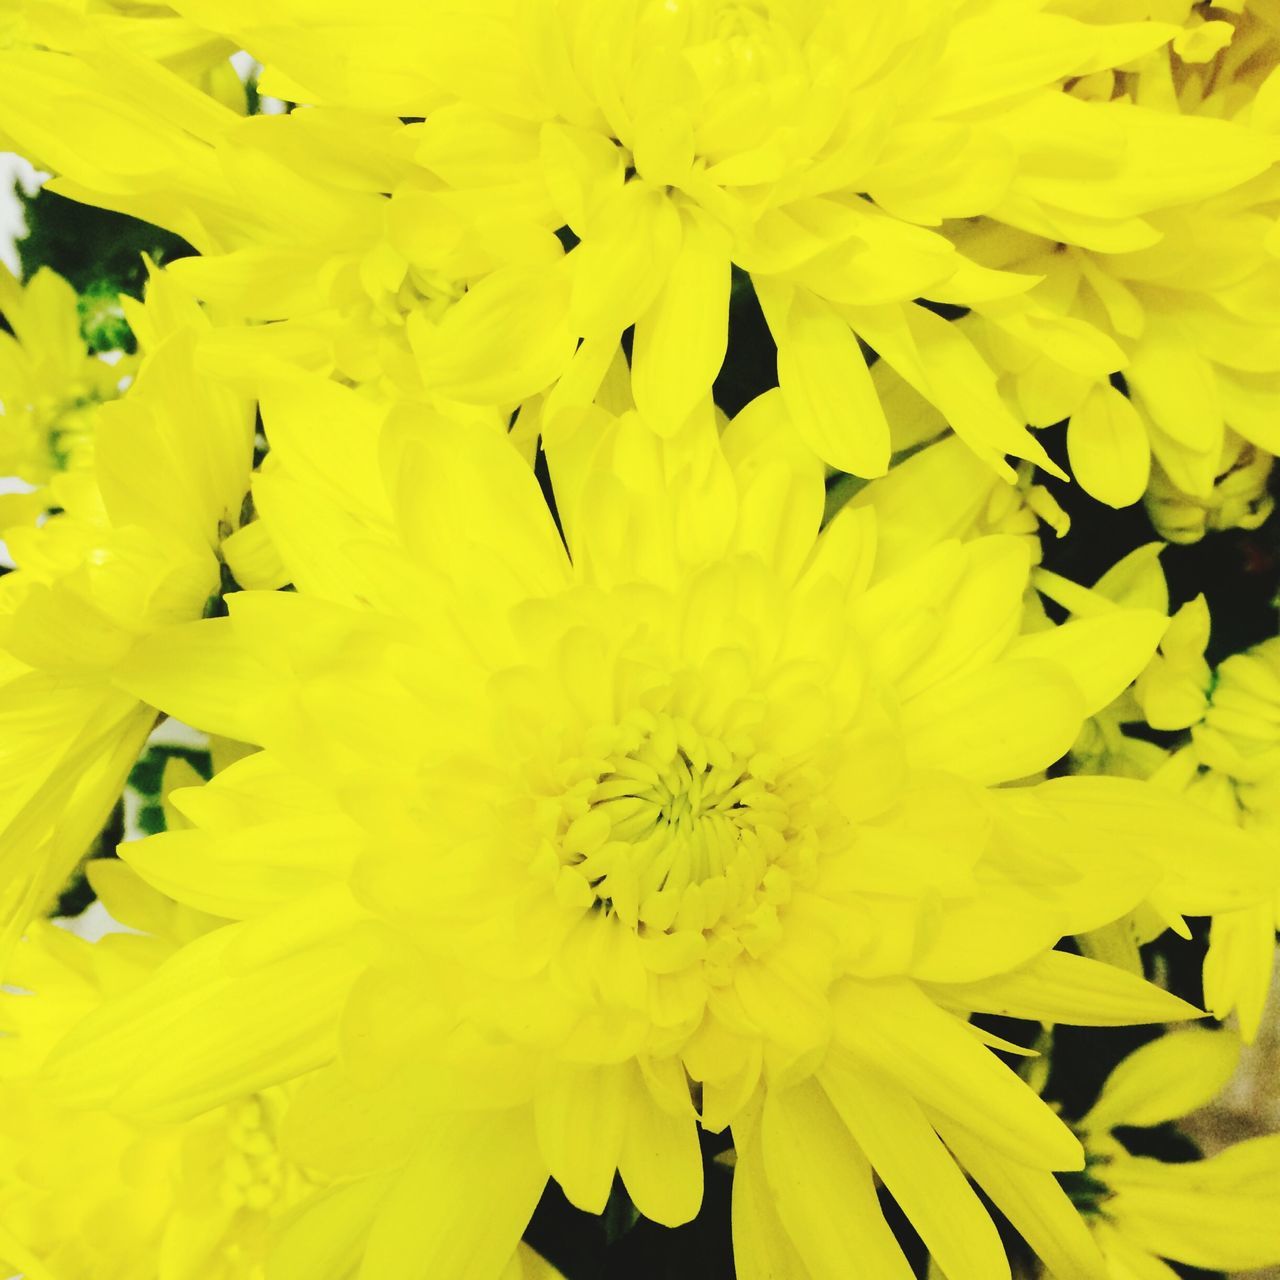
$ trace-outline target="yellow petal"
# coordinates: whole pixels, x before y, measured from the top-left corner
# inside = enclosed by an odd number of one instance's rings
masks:
[[[702,398],[708,394],[724,360],[727,347],[730,280],[729,238],[725,230],[698,207],[686,205],[680,211],[683,232],[680,247],[655,302],[636,323],[632,360],[632,385],[637,408],[653,429],[666,436],[679,428]]]
[[[895,980],[876,982],[843,982],[832,995],[837,1019],[836,1039],[844,1050],[890,1076],[926,1108],[948,1116],[1012,1158],[1040,1168],[1080,1168],[1084,1159],[1079,1143],[1063,1123],[1031,1089],[969,1034],[961,1022],[932,1003],[913,982]]]
[[[274,915],[269,935],[251,933],[252,925],[230,926],[189,943],[142,985],[107,1003],[80,1024],[55,1050],[46,1069],[46,1081],[68,1099],[90,1106],[111,1102],[125,1113],[162,1121],[192,1116],[237,1096],[305,1072],[332,1058],[336,1050],[336,1021],[355,975],[368,964],[368,947],[345,939],[359,915],[342,889],[324,898],[314,896]],[[272,943],[259,958],[252,953],[261,946],[266,935]]]
[[[931,688],[911,700],[903,708],[902,722],[909,758],[917,767],[954,771],[969,779],[989,785],[1026,777],[1049,766],[1068,752],[1078,733],[1085,717],[1084,702],[1075,683],[1061,669],[1047,662],[1011,658]]]
[[[1280,1135],[1269,1135],[1233,1145],[1208,1160],[1172,1164],[1137,1158],[1118,1162],[1107,1178],[1114,1195],[1107,1208],[1128,1239],[1151,1252],[1200,1268],[1233,1272],[1271,1265],[1280,1257]]]
[[[511,404],[544,389],[569,365],[578,340],[569,321],[569,278],[559,263],[545,268],[513,267],[500,269],[483,278],[433,324],[419,312],[413,312],[407,329],[425,385],[435,395],[473,405]]]
[[[1239,1058],[1240,1042],[1232,1033],[1191,1029],[1162,1036],[1130,1054],[1111,1072],[1095,1104],[1082,1123],[1088,1128],[1105,1130],[1120,1125],[1151,1126],[1182,1117],[1213,1100],[1231,1078]]]
[[[696,1123],[691,1115],[674,1115],[658,1105],[643,1082],[633,1079],[627,1110],[626,1129],[619,1154],[618,1169],[628,1193],[641,1213],[664,1226],[675,1227],[692,1220],[701,1206],[703,1191],[703,1167]]]
[[[934,989],[940,998],[957,1009],[994,1014],[1037,1021],[1096,1026],[1121,1026],[1135,1023],[1177,1020],[1202,1016],[1193,1006],[1128,972],[1066,952],[1051,951],[1015,971],[971,984],[938,984]]]
[[[768,1185],[758,1133],[748,1142],[735,1131],[737,1159],[734,1171],[732,1197],[732,1227],[735,1269],[740,1280],[811,1280],[812,1275],[794,1246],[778,1214],[773,1193]]]
[[[443,419],[430,420],[408,411],[394,418],[384,458],[394,490],[396,511],[407,546],[426,565],[468,588],[483,580],[487,591],[502,589],[513,599],[552,592],[566,584],[569,566],[565,550],[534,476],[505,438]]]
[[[582,1066],[566,1063],[549,1068],[539,1083],[534,1098],[534,1113],[540,1151],[549,1169],[571,1202],[588,1213],[603,1213],[613,1183],[627,1123],[629,1065]]]
[[[1244,910],[1219,914],[1212,919],[1209,950],[1205,962],[1203,978],[1206,1004],[1215,1017],[1224,1018],[1236,1010],[1241,1035],[1247,1043],[1252,1042],[1258,1031],[1273,973],[1276,941],[1275,909],[1271,903],[1264,903]]]
[[[944,1118],[935,1121],[939,1133],[960,1162],[1036,1252],[1056,1280],[1114,1280],[1083,1219],[1051,1173],[1017,1163],[978,1136]]]
[[[888,470],[891,448],[888,424],[857,339],[847,323],[829,304],[807,289],[785,285],[763,277],[756,281],[757,293],[777,345],[779,380],[794,428],[823,461],[840,470],[863,477],[881,476]]]
[[[839,1062],[833,1055],[818,1074],[824,1091],[877,1172],[922,1237],[933,1259],[950,1280],[996,1280],[1009,1275],[1008,1259],[994,1224],[914,1100],[879,1072]]]
[[[516,1248],[544,1187],[547,1173],[538,1151],[531,1110],[523,1108],[508,1112],[440,1116],[432,1122],[422,1140],[422,1148],[388,1193],[370,1233],[359,1280],[416,1280],[424,1276],[448,1276],[463,1280],[496,1280]]]
[[[860,1269],[883,1280],[909,1280],[911,1271],[884,1219],[873,1186],[870,1166],[817,1083],[811,1080],[789,1089],[770,1089],[766,1095],[761,1126],[762,1156],[768,1183],[775,1197],[778,1213],[795,1248],[814,1280],[843,1280]]]
[[[1130,400],[1110,385],[1100,384],[1094,386],[1071,417],[1067,439],[1070,464],[1077,480],[1091,495],[1115,508],[1125,507],[1137,501],[1146,489],[1150,472],[1151,448],[1145,425]]]
[[[1086,715],[1095,715],[1119,696],[1147,665],[1167,627],[1168,621],[1164,614],[1151,610],[1121,610],[1095,617],[1070,620],[1065,624],[1019,637],[1008,650],[1013,657],[1046,660],[1066,670],[1081,693]]]
[[[347,1280],[358,1265],[370,1227],[393,1181],[391,1175],[381,1177],[369,1177],[324,1191],[306,1202],[283,1220],[277,1227],[268,1265],[273,1280]]]

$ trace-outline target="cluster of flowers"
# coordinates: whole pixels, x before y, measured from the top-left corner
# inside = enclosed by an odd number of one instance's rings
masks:
[[[547,1187],[596,1216],[620,1201],[667,1228],[696,1219],[708,1178],[731,1178],[733,1262],[741,1280],[910,1280],[912,1267],[882,1208],[890,1195],[946,1280],[1008,1278],[1010,1226],[1056,1280],[1161,1280],[1175,1262],[1236,1270],[1280,1261],[1280,1138],[1251,1138],[1207,1159],[1165,1164],[1132,1140],[1214,1098],[1258,1024],[1272,969],[1280,877],[1280,639],[1209,665],[1204,598],[1170,609],[1159,544],[1263,523],[1280,418],[1280,0],[418,0],[0,0],[0,141],[50,172],[52,190],[180,234],[196,252],[151,271],[145,300],[121,299],[137,349],[105,359],[84,349],[73,289],[51,272],[0,282],[0,460],[30,491],[6,497],[4,538],[17,568],[0,581],[0,1262],[31,1280],[530,1280],[573,1271],[551,1237],[522,1242]],[[1082,1116],[1066,1118],[1039,1096],[1056,1024],[1113,1027],[1194,1020],[1201,1009],[1144,977],[1142,945],[1211,916],[1202,1002],[1240,1029],[1166,1031],[1123,1061]],[[91,888],[126,930],[90,942],[45,919],[113,815],[160,719],[207,735],[167,758],[147,836],[88,862]],[[1090,583],[1041,568],[1041,527],[1067,528],[1046,476],[1118,508],[1143,503],[1157,534]],[[995,1017],[1034,1024],[1042,1057],[994,1029]]]

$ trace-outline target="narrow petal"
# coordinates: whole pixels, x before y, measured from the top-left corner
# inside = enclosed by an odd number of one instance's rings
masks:
[[[732,1205],[732,1227],[735,1269],[739,1280],[811,1280],[811,1273],[795,1248],[779,1216],[766,1178],[759,1134],[749,1142],[741,1141],[735,1133],[737,1156],[733,1180]]]
[[[884,1219],[874,1189],[870,1166],[817,1083],[811,1080],[787,1090],[771,1089],[766,1097],[761,1126],[761,1145],[767,1180],[792,1243],[815,1280],[841,1280],[860,1272],[885,1280],[909,1280],[911,1270]]]
[[[653,429],[666,436],[678,429],[702,398],[707,396],[724,360],[728,337],[728,312],[731,274],[728,235],[711,217],[693,205],[681,208],[682,242],[662,289],[650,309],[636,323],[632,363],[632,384],[637,407]]]
[[[1234,1010],[1237,1014],[1241,1034],[1246,1042],[1252,1042],[1259,1028],[1273,973],[1276,941],[1275,909],[1269,902],[1243,910],[1219,914],[1212,919],[1209,950],[1205,962],[1203,977],[1206,1005],[1216,1018],[1225,1018]]]
[[[762,278],[757,281],[757,291],[778,349],[779,381],[795,430],[823,461],[840,470],[863,477],[883,476],[889,468],[891,445],[888,424],[859,343],[848,323],[829,304],[809,290]]]
[[[998,1280],[1009,1275],[1008,1259],[994,1224],[915,1101],[880,1072],[864,1068],[832,1055],[818,1075],[824,1090],[878,1174],[911,1221],[948,1280]]]
[[[1078,843],[1081,832],[1092,833],[1088,847],[1095,855],[1113,850],[1147,859],[1163,873],[1157,892],[1161,903],[1182,914],[1207,915],[1268,900],[1274,891],[1274,859],[1263,842],[1182,797],[1143,782],[1126,778],[1077,776],[1052,779],[1035,788],[1031,799],[1058,832]]]
[[[1178,1020],[1203,1016],[1197,1009],[1137,975],[1083,957],[1054,950],[1011,972],[970,984],[939,984],[933,989],[943,1001],[959,1009],[1038,1021],[1095,1026],[1122,1026],[1136,1023]]]
[[[935,1118],[936,1129],[956,1157],[1039,1256],[1056,1280],[1110,1280],[1106,1264],[1083,1219],[1051,1173],[1022,1165],[1004,1155],[983,1138],[947,1120]]]
[[[996,1148],[1033,1167],[1068,1169],[1080,1168],[1084,1159],[1079,1143],[1067,1127],[1031,1089],[970,1035],[961,1022],[930,1001],[914,983],[900,981],[843,982],[832,995],[836,1014],[836,1037],[842,1048],[900,1083],[920,1104],[953,1118]]]
[[[1111,1072],[1095,1104],[1082,1123],[1091,1129],[1109,1129],[1118,1125],[1151,1126],[1182,1117],[1213,1100],[1231,1078],[1239,1058],[1240,1042],[1232,1033],[1191,1029],[1165,1035],[1131,1053]]]
[[[1270,1135],[1237,1144],[1207,1160],[1173,1164],[1142,1158],[1121,1161],[1109,1171],[1108,1180],[1114,1194],[1107,1209],[1127,1238],[1153,1253],[1199,1268],[1232,1272],[1268,1266],[1280,1258],[1280,1135]]]
[[[251,923],[229,926],[188,944],[141,986],[115,999],[81,1022],[52,1053],[44,1073],[47,1084],[74,1105],[113,1105],[123,1113],[158,1121],[190,1117],[235,1097],[309,1071],[335,1056],[338,1017],[356,976],[369,963],[368,944],[357,945],[344,936],[357,916],[348,896],[337,892],[327,900],[312,897],[273,917],[269,942]]]

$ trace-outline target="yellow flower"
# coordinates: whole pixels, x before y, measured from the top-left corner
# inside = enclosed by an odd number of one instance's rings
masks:
[[[1262,834],[1271,847],[1280,824],[1280,641],[1270,640],[1226,659],[1214,671],[1205,660],[1211,622],[1203,596],[1197,596],[1174,614],[1153,658],[1129,690],[1091,720],[1071,751],[1071,767],[1076,773],[1117,774],[1146,778],[1162,790],[1184,795],[1225,821]],[[1255,1037],[1274,969],[1276,928],[1280,923],[1280,898],[1274,895],[1247,908],[1214,915],[1204,973],[1206,1006],[1220,1019],[1235,1013],[1245,1040]],[[1087,593],[1041,571],[1041,586],[1080,617],[1124,603],[1167,610],[1168,596],[1157,559],[1161,544],[1150,544],[1130,554]],[[1182,923],[1146,904],[1137,913],[1080,940],[1086,953],[1141,973],[1137,946]],[[1140,725],[1182,735],[1162,747],[1132,732]],[[1210,861],[1215,854],[1210,844],[1201,855]]]
[[[172,273],[228,317],[277,322],[248,335],[226,330],[210,340],[231,380],[246,381],[281,359],[360,381],[385,380],[402,393],[467,405],[482,420],[507,421],[496,405],[535,394],[558,376],[575,351],[565,307],[569,284],[546,192],[537,195],[535,223],[522,200],[481,205],[454,199],[414,159],[419,127],[364,111],[322,109],[248,119],[185,81],[139,42],[116,47],[106,68],[83,33],[68,52],[22,50],[6,54],[0,84],[0,130],[56,176],[47,184],[55,191],[165,226],[191,242],[204,257],[173,263]]]
[[[187,1123],[143,1128],[106,1114],[63,1107],[40,1089],[37,1065],[67,1027],[108,999],[134,989],[183,944],[197,940],[220,921],[168,902],[117,862],[94,862],[88,870],[96,891],[117,920],[143,933],[113,934],[92,945],[48,923],[36,923],[15,954],[11,977],[24,991],[2,996],[0,1054],[6,1104],[0,1117],[0,1221],[0,1259],[35,1280],[91,1275],[107,1280],[245,1280],[259,1275],[268,1244],[267,1221],[311,1189],[301,1171],[282,1162],[275,1148],[275,1132],[284,1100],[281,1089],[245,1096]]]
[[[133,651],[121,679],[142,698],[197,726],[265,747],[206,786],[170,797],[196,825],[127,848],[129,862],[176,899],[240,921],[181,954],[151,982],[85,1020],[52,1054],[45,1074],[62,1098],[170,1120],[306,1073],[282,1137],[291,1159],[345,1184],[298,1219],[296,1276],[338,1245],[362,1252],[369,1274],[498,1275],[551,1174],[577,1206],[600,1212],[617,1171],[642,1214],[671,1225],[695,1215],[703,1192],[698,1129],[732,1129],[738,1152],[735,1222],[740,1275],[908,1274],[874,1199],[871,1168],[892,1188],[953,1280],[990,1280],[1006,1267],[997,1235],[948,1150],[1015,1216],[1040,1220],[1039,1247],[1091,1275],[1090,1248],[1049,1171],[1079,1164],[1076,1141],[964,1024],[970,1010],[1100,1023],[1187,1016],[1187,1007],[1128,974],[1050,950],[1059,936],[1113,920],[1147,892],[1174,910],[1210,911],[1254,901],[1270,887],[1246,838],[1136,781],[1077,778],[1003,788],[1047,767],[1148,659],[1166,620],[1142,609],[1021,635],[1031,555],[1017,536],[940,541],[881,574],[874,563],[875,513],[848,508],[819,536],[823,470],[789,430],[777,392],[758,400],[718,437],[708,409],[664,442],[631,413],[613,422],[601,410],[550,455],[563,543],[531,471],[500,436],[400,412],[379,433],[367,400],[332,384],[294,380],[263,408],[276,464],[254,491],[298,591],[234,595],[229,616],[162,631]],[[1204,868],[1198,850],[1211,837],[1235,871]]]
[[[1280,828],[1280,640],[1268,640],[1244,653],[1231,656],[1219,664],[1204,719],[1192,729],[1192,745],[1187,752],[1187,771],[1197,770],[1186,782],[1188,793],[1249,829],[1263,832],[1273,847]],[[1205,1004],[1220,1018],[1235,1009],[1243,1036],[1251,1040],[1257,1031],[1273,971],[1276,928],[1280,923],[1280,897],[1246,910],[1214,916],[1205,968]]]
[[[287,1260],[290,1247],[288,1213],[318,1186],[309,1174],[281,1156],[277,1138],[289,1092],[281,1087],[247,1094],[185,1122],[140,1126],[104,1112],[67,1108],[48,1096],[38,1081],[39,1062],[67,1028],[108,999],[131,992],[184,943],[195,944],[221,921],[170,902],[118,862],[96,861],[87,868],[95,890],[113,917],[132,931],[89,943],[43,921],[34,925],[16,954],[11,976],[24,990],[0,996],[0,1072],[6,1103],[0,1114],[0,1264],[22,1271],[27,1280],[64,1280],[91,1275],[97,1280],[262,1280],[272,1250]],[[502,1280],[559,1280],[558,1273],[523,1245]],[[353,1259],[334,1257],[311,1280],[354,1280]]]
[[[877,562],[883,570],[894,564],[907,562],[940,541],[998,534],[1017,536],[1023,541],[1033,564],[1041,559],[1040,531],[1042,523],[1049,525],[1058,537],[1066,534],[1071,522],[1046,488],[1031,482],[1032,467],[1023,463],[1015,485],[1008,484],[970,450],[959,437],[953,435],[920,449],[895,467],[875,484],[864,486],[850,501],[851,508],[873,508],[878,516]]]
[[[104,45],[116,45],[147,56],[243,114],[247,104],[244,86],[230,60],[235,44],[179,16],[173,8],[156,0],[136,3],[131,0],[54,0],[50,3],[36,5],[23,0],[8,0],[0,6],[0,47],[37,48],[80,51],[100,50]]]
[[[1109,334],[1048,300],[1021,298],[1036,276],[984,266],[956,243],[965,220],[986,214],[1004,260],[1036,234],[1109,252],[1149,244],[1157,235],[1145,215],[1230,191],[1258,175],[1276,156],[1271,139],[1232,124],[1063,94],[1062,82],[1109,74],[1176,35],[1173,24],[1054,12],[1046,2],[918,0],[881,21],[839,4],[801,6],[733,0],[629,1],[599,7],[554,0],[413,4],[273,12],[268,24],[255,4],[182,0],[183,16],[235,40],[268,64],[266,84],[309,109],[243,123],[141,57],[101,61],[46,52],[7,56],[0,86],[0,123],[78,198],[137,213],[184,234],[207,256],[175,265],[200,295],[250,318],[282,322],[256,338],[293,362],[491,413],[554,386],[542,416],[590,403],[627,327],[636,326],[630,360],[638,409],[660,429],[676,429],[710,388],[726,351],[732,265],[748,274],[778,346],[779,378],[797,430],[828,463],[863,476],[883,474],[890,460],[890,429],[860,341],[998,469],[1009,452],[1056,470],[997,390],[994,364],[931,304],[973,309],[1068,378],[1105,379],[1125,358]],[[241,342],[223,353],[229,370],[262,360]]]
[[[1106,1259],[1109,1280],[1175,1280],[1177,1273],[1161,1259],[1227,1273],[1250,1270],[1280,1262],[1280,1134],[1237,1143],[1208,1159],[1170,1163],[1129,1152],[1123,1131],[1173,1122],[1213,1100],[1232,1077],[1240,1044],[1230,1033],[1194,1030],[1165,1035],[1129,1055],[1112,1071],[1091,1111],[1076,1125],[1086,1149],[1087,1172],[1068,1181]]]
[[[1208,532],[1233,528],[1256,529],[1267,520],[1275,506],[1269,487],[1274,458],[1269,452],[1248,442],[1228,428],[1224,437],[1222,454],[1209,492],[1192,495],[1179,488],[1157,461],[1153,467],[1145,499],[1146,510],[1159,535],[1174,543],[1196,542]]]
[[[260,529],[240,528],[252,457],[252,418],[248,404],[194,370],[194,339],[203,321],[194,304],[157,275],[146,305],[132,308],[135,329],[150,350],[128,395],[100,409],[92,469],[55,476],[50,488],[61,511],[40,526],[8,530],[8,543],[19,569],[0,579],[0,677],[5,691],[0,713],[6,763],[0,785],[0,926],[8,940],[51,899],[104,823],[157,713],[114,684],[114,672],[143,634],[179,620],[198,618],[219,594],[227,564],[258,586],[247,570],[261,564]]]
[[[72,286],[49,269],[42,267],[24,287],[6,268],[0,271],[0,314],[11,332],[0,332],[0,474],[17,477],[40,490],[59,471],[87,469],[91,465],[98,406],[117,397],[133,372],[133,359],[106,360],[87,351],[81,332],[76,294]],[[39,514],[49,503],[40,492],[18,498],[4,498],[6,524]]]
[[[1151,485],[1150,507],[1162,535],[1191,542],[1209,528],[1260,524],[1271,507],[1264,491],[1272,455],[1280,446],[1280,315],[1273,303],[1280,280],[1278,131],[1269,78],[1280,53],[1280,16],[1258,5],[1231,19],[1193,20],[1183,35],[1127,70],[1084,78],[1058,104],[1083,117],[1083,102],[1122,116],[1130,102],[1138,120],[1172,140],[1181,127],[1189,139],[1204,132],[1270,157],[1270,162],[1216,190],[1177,191],[1178,171],[1171,171],[1163,206],[1149,205],[1124,237],[1064,234],[1023,224],[1039,236],[1019,236],[996,226],[973,226],[960,233],[959,245],[991,268],[1032,273],[1043,279],[1021,301],[1063,321],[1085,324],[1115,352],[1111,368],[1089,368],[1083,351],[1037,341],[1019,310],[978,309],[961,324],[1003,373],[1002,390],[1021,418],[1038,427],[1069,417],[1068,450],[1077,480],[1096,497],[1118,508],[1137,501]],[[1175,158],[1151,137],[1145,150],[1154,165]],[[1086,211],[1120,213],[1120,208],[1101,198]],[[1107,379],[1122,370],[1127,396]]]

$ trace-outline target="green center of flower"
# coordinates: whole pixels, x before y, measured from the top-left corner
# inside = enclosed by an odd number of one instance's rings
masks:
[[[599,907],[644,932],[695,931],[719,936],[730,950],[761,951],[777,933],[777,908],[790,898],[793,831],[788,802],[778,787],[778,761],[750,750],[750,743],[707,736],[679,717],[641,713],[605,733],[601,758],[582,762],[577,781],[565,798],[566,823],[560,842],[560,858],[585,878]]]

